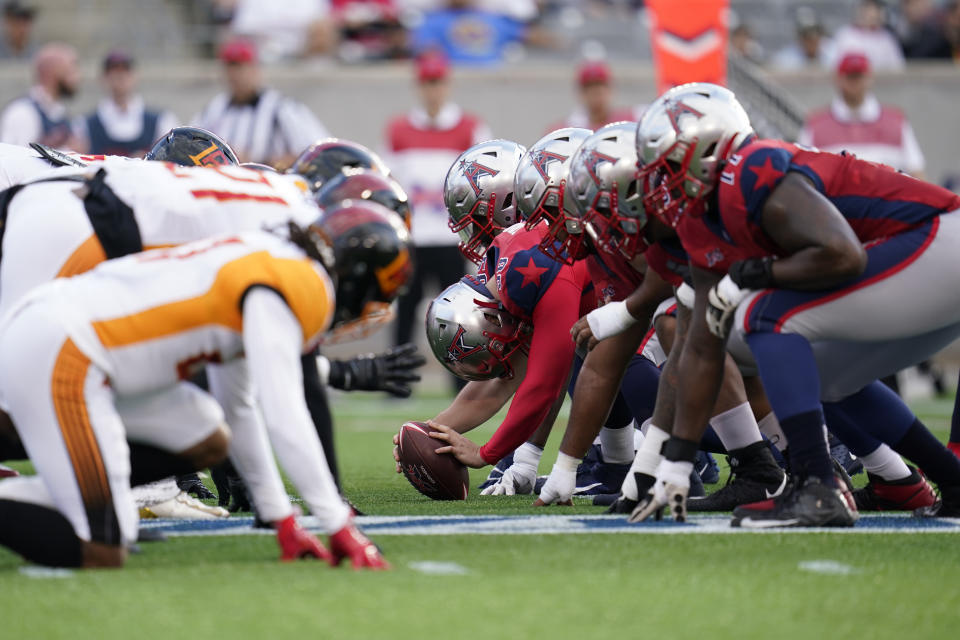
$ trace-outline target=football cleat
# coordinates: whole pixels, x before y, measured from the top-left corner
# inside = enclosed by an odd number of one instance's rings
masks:
[[[613,493],[618,491],[631,467],[631,463],[623,464],[613,464],[604,462],[601,457],[591,464],[584,463],[578,466],[574,495],[592,495]]]
[[[17,471],[11,468],[4,465],[0,464],[0,478],[7,478],[16,477],[20,475]]]
[[[863,463],[851,453],[848,447],[844,444],[831,433],[828,433],[828,441],[831,457],[844,468],[845,472],[850,476],[855,475],[863,471]]]
[[[390,565],[382,556],[377,547],[358,530],[352,523],[348,522],[346,526],[330,536],[329,543],[333,557],[330,563],[336,566],[345,559],[349,560],[354,570],[366,568],[376,570],[390,569]]]
[[[212,520],[229,517],[229,511],[220,507],[207,505],[182,491],[172,498],[140,509],[140,517],[145,519],[154,518],[164,518],[194,520]]]
[[[665,483],[662,485],[656,484],[652,492],[648,492],[635,508],[628,519],[629,523],[637,523],[646,520],[652,516],[658,521],[662,519],[665,512],[669,512],[677,522],[685,522],[687,514],[686,504],[689,487],[678,486],[671,483]]]
[[[911,475],[906,478],[894,481],[887,481],[868,472],[869,484],[852,492],[858,511],[873,511],[902,510],[913,511],[920,508],[932,506],[937,500],[934,490],[923,476],[914,467],[910,467]]]
[[[177,477],[177,486],[183,491],[199,499],[215,499],[217,498],[204,484],[196,473],[182,475]]]
[[[728,457],[731,472],[725,486],[708,496],[701,498],[690,497],[687,504],[688,511],[698,512],[711,511],[731,511],[738,506],[774,498],[782,494],[787,485],[787,476],[776,462],[766,442],[758,442],[732,452]]]
[[[296,516],[292,515],[276,523],[276,532],[278,544],[281,549],[281,561],[287,562],[307,558],[315,558],[329,564],[335,565],[333,555],[312,535],[299,525]]]
[[[785,527],[852,527],[859,517],[852,496],[842,488],[842,482],[838,477],[832,486],[814,475],[800,481],[795,481],[788,491],[773,499],[739,506],[733,512],[731,526],[755,529]]]
[[[712,454],[706,451],[698,450],[694,468],[703,484],[714,484],[719,482],[719,468]]]
[[[939,517],[956,518],[960,518],[960,486],[949,486],[939,485],[940,497],[936,502],[931,505],[918,508],[913,513],[914,517],[925,518]]]

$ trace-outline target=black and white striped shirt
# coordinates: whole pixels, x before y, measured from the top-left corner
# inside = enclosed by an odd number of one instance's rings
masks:
[[[218,134],[234,149],[242,161],[270,164],[282,156],[296,155],[318,139],[329,137],[327,130],[305,105],[282,95],[274,89],[265,89],[251,102],[240,104],[233,103],[228,93],[221,93],[214,97],[194,121],[195,125]]]

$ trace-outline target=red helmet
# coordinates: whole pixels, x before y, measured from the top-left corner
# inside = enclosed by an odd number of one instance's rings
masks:
[[[371,170],[384,175],[390,175],[388,167],[378,155],[367,147],[351,141],[334,138],[327,138],[312,144],[303,151],[290,168],[289,172],[296,173],[304,177],[311,191],[315,192],[327,181],[350,168]]]
[[[333,207],[345,200],[362,200],[376,202],[386,207],[399,215],[408,229],[411,229],[411,212],[407,194],[394,178],[367,169],[359,169],[346,171],[332,178],[323,184],[314,196],[316,202],[325,209]]]

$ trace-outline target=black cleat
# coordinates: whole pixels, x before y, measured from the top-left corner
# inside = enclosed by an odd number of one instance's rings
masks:
[[[783,527],[852,527],[859,518],[852,497],[848,491],[843,490],[841,481],[837,479],[834,487],[814,475],[794,483],[790,489],[777,498],[740,506],[734,510],[731,526],[757,529]]]
[[[731,452],[727,459],[732,470],[725,486],[704,498],[690,497],[687,502],[687,510],[691,512],[720,511],[731,511],[741,505],[771,499],[781,495],[787,485],[787,476],[776,462],[766,442],[761,441]]]
[[[960,518],[960,486],[940,486],[939,488],[941,493],[940,497],[934,504],[916,509],[913,513],[914,517],[923,518],[933,518],[937,517],[952,518]]]
[[[167,535],[163,532],[156,529],[139,527],[138,532],[137,543],[144,543],[163,542],[167,541]]]
[[[180,489],[200,500],[209,499],[215,499],[218,497],[205,486],[196,473],[182,475],[177,477],[177,484]]]
[[[253,510],[247,491],[245,484],[239,475],[228,474],[227,477],[231,500],[227,509],[231,513],[235,513],[240,511],[249,512]]]

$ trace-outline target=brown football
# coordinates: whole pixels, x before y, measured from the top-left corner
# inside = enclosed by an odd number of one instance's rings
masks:
[[[400,429],[398,453],[403,474],[407,479],[420,493],[434,500],[465,500],[468,494],[469,478],[467,468],[451,454],[436,454],[435,449],[443,446],[445,442],[429,437],[430,427],[422,422],[406,422]]]

